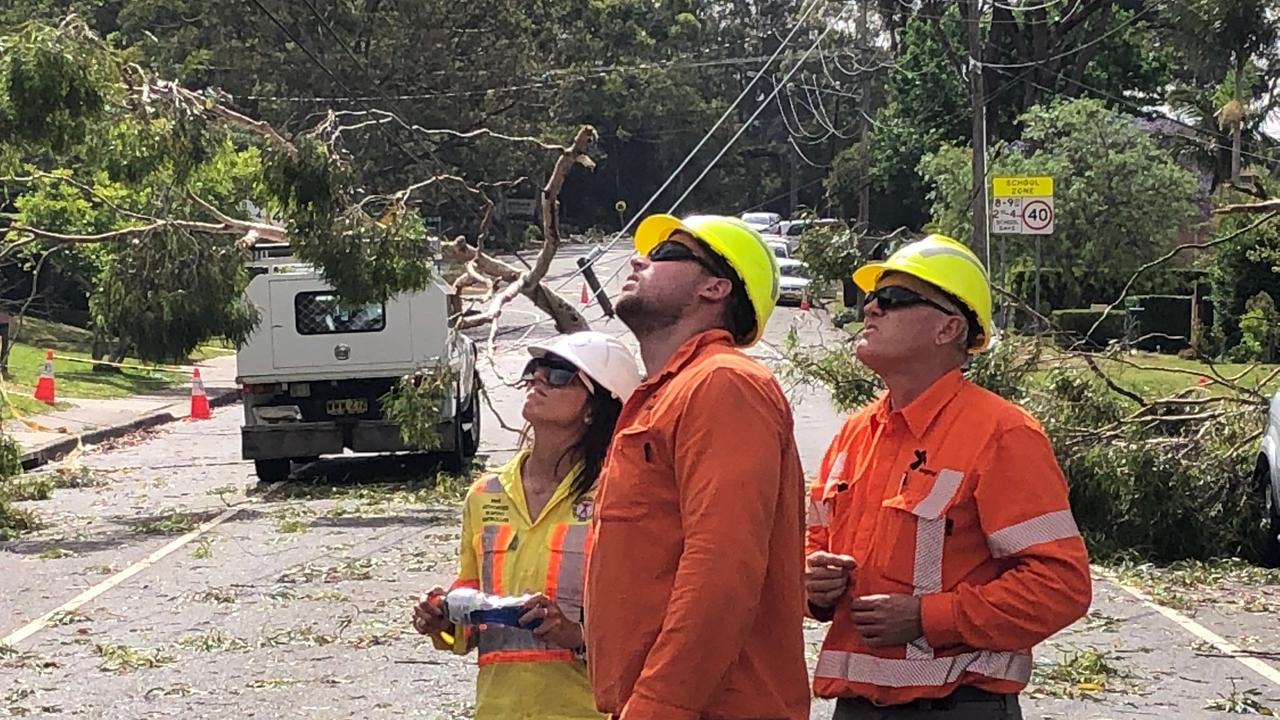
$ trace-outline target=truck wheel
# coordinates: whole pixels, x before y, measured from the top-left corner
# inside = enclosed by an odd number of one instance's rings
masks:
[[[254,460],[255,472],[260,482],[269,483],[281,481],[288,479],[291,471],[291,465],[289,459]]]
[[[441,461],[442,469],[449,473],[458,474],[462,473],[468,461],[468,457],[465,452],[465,437],[463,431],[463,423],[460,416],[449,424],[449,432],[454,436],[453,449],[446,451],[443,455]]]
[[[462,444],[463,454],[468,458],[472,458],[477,454],[480,443],[481,434],[480,381],[478,373],[474,376],[472,389],[467,409],[462,415]]]

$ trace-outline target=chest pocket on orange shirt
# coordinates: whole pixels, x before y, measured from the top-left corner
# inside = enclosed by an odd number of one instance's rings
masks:
[[[669,498],[662,497],[674,472],[661,433],[642,420],[618,432],[610,447],[608,465],[602,475],[602,486],[596,496],[595,517],[602,521],[637,521],[649,514],[653,508]]]
[[[931,477],[913,471],[911,479],[916,486],[883,502],[885,514],[880,534],[876,540],[878,563],[885,577],[909,588],[917,595],[941,592],[943,553],[947,533],[948,511],[958,502],[965,475],[957,470],[941,469],[928,484],[918,479]]]

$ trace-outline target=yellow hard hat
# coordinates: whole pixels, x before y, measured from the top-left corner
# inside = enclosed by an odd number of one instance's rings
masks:
[[[933,285],[957,299],[974,315],[981,329],[981,336],[970,338],[970,352],[977,352],[984,348],[991,335],[992,302],[988,277],[980,260],[968,247],[949,237],[938,234],[931,234],[923,239],[902,247],[884,261],[866,264],[855,271],[852,277],[855,284],[866,293],[872,291],[883,274],[887,272],[899,272],[914,276]]]
[[[657,214],[646,217],[635,231],[635,249],[645,255],[655,246],[677,231],[684,232],[700,240],[727,262],[740,278],[754,310],[755,326],[752,336],[740,344],[745,347],[758,341],[777,301],[779,290],[779,272],[775,256],[757,232],[744,222],[736,218],[713,215],[694,215],[682,219],[666,214]]]

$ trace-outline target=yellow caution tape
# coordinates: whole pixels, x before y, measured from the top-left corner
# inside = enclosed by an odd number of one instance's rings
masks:
[[[65,434],[71,434],[71,431],[65,427],[54,428],[24,417],[20,417],[15,414],[15,418],[24,425],[30,429],[37,432]]]
[[[97,360],[54,354],[53,359],[97,365],[105,365],[111,367],[149,371],[157,370],[174,373],[191,373],[197,366],[176,366],[154,365],[148,366],[126,363],[116,363],[104,360]]]

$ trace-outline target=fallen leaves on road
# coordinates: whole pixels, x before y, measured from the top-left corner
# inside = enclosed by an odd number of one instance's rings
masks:
[[[1059,659],[1052,663],[1037,663],[1030,693],[1034,696],[1074,698],[1111,690],[1119,690],[1118,681],[1131,678],[1131,674],[1118,664],[1114,656],[1106,651],[1093,648],[1084,648],[1062,652]],[[1129,691],[1133,688],[1122,688]]]
[[[125,673],[136,669],[161,667],[174,661],[173,656],[165,654],[162,650],[154,648],[136,648],[121,644],[106,643],[95,646],[97,651],[102,660],[98,668],[105,672],[112,672]]]

